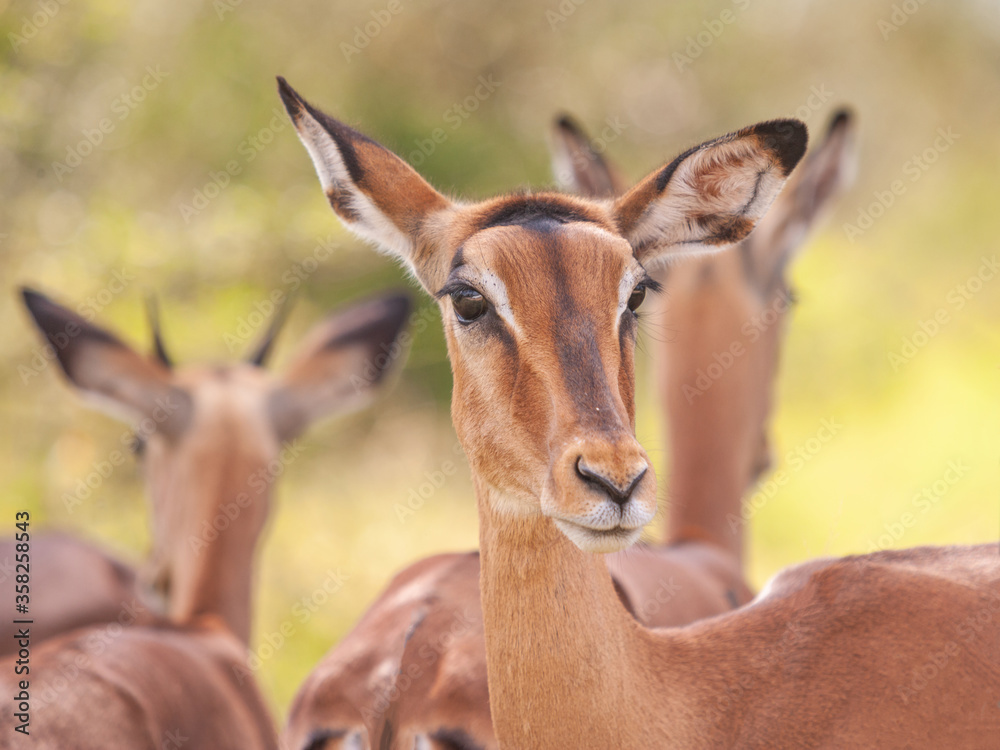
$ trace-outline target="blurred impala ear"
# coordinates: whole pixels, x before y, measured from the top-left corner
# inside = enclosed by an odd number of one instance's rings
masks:
[[[776,120],[755,125],[692,148],[644,179],[614,203],[614,211],[620,231],[632,244],[636,257],[645,265],[650,266],[670,255],[718,251],[746,237],[770,206],[807,148],[806,126],[798,120]]]
[[[153,420],[156,430],[172,437],[179,435],[189,422],[193,406],[189,393],[171,384],[170,372],[162,363],[141,356],[109,332],[90,323],[80,316],[32,289],[23,288],[22,293],[23,301],[36,325],[54,351],[59,365],[71,383],[94,401],[96,406],[116,417],[131,421],[148,418]]]
[[[407,351],[404,330],[411,306],[409,298],[399,293],[374,298],[334,313],[312,329],[300,346],[291,363],[282,375],[270,401],[270,411],[275,430],[281,440],[291,439],[302,432],[313,422],[323,417],[356,409],[366,405],[388,378],[389,373],[402,365]]]
[[[621,177],[618,169],[606,160],[604,156],[596,151],[586,133],[573,118],[564,114],[556,119],[553,128],[551,147],[553,172],[557,182],[562,189],[588,198],[608,198],[624,193],[628,186]]]
[[[854,117],[845,109],[841,109],[832,118],[823,141],[806,155],[771,208],[747,240],[748,256],[753,275],[761,290],[770,290],[780,279],[786,267],[803,245],[810,231],[823,216],[833,199],[840,195],[853,180],[856,158]]]
[[[280,76],[278,82],[279,93],[301,141],[309,153],[331,206],[346,227],[406,264],[428,291],[436,291],[447,272],[447,259],[435,257],[432,243],[422,241],[428,219],[452,206],[451,202],[435,190],[401,159],[374,141],[311,106]]]

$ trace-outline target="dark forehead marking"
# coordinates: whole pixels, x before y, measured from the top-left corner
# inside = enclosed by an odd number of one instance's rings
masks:
[[[385,719],[382,735],[379,744],[379,750],[390,750],[394,745],[395,730],[392,721],[389,719]]]
[[[614,397],[604,371],[602,356],[598,342],[599,319],[586,310],[586,303],[570,293],[560,297],[558,303],[550,310],[553,327],[560,332],[557,353],[564,385],[577,408],[581,419],[603,428],[607,421],[596,415],[613,413]],[[561,245],[567,241],[560,231],[544,236],[537,244],[538,252],[546,252],[552,272],[552,278],[558,280],[572,277]],[[595,264],[593,274],[600,274],[603,269]],[[614,286],[617,295],[617,282]]]
[[[529,195],[509,198],[488,210],[480,217],[476,225],[476,230],[502,226],[523,226],[545,232],[552,231],[560,225],[572,222],[587,222],[601,225],[605,224],[597,211],[588,211],[586,206],[579,205],[555,195]]]
[[[557,353],[562,373],[563,383],[577,410],[577,417],[583,423],[603,430],[612,427],[614,408],[614,395],[605,373],[602,353],[598,344],[597,330],[594,322],[586,319],[570,321],[564,317],[559,323],[560,329],[569,331],[562,337]]]

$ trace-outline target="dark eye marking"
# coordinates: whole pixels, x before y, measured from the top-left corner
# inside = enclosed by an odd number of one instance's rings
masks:
[[[453,308],[460,323],[467,324],[473,322],[484,314],[487,309],[487,303],[483,295],[476,291],[471,289],[465,289],[451,293],[451,297]]]
[[[658,293],[662,288],[661,284],[646,274],[635,286],[627,302],[628,309],[634,314],[645,299],[648,292]]]
[[[482,293],[460,280],[456,279],[447,283],[435,296],[439,299],[447,296],[451,298],[452,307],[460,324],[468,325],[484,315],[491,306]]]
[[[630,311],[635,312],[645,299],[646,293],[646,286],[640,282],[633,290],[626,305]]]

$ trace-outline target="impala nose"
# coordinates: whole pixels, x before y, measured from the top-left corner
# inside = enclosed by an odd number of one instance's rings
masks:
[[[647,472],[648,467],[644,466],[636,473],[622,480],[616,481],[610,478],[597,469],[589,466],[585,463],[584,458],[581,456],[577,458],[575,466],[577,475],[586,483],[608,495],[610,499],[620,506],[624,506],[630,499],[635,489]]]

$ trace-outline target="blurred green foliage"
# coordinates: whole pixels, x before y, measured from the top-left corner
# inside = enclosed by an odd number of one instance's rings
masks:
[[[553,114],[567,109],[598,134],[609,117],[623,124],[608,150],[636,178],[690,144],[762,119],[798,114],[818,133],[835,106],[848,103],[860,115],[859,180],[794,269],[802,303],[791,322],[778,391],[774,441],[779,458],[807,443],[827,418],[843,427],[776,492],[761,488],[752,522],[751,572],[758,585],[781,566],[814,556],[868,551],[914,504],[914,495],[942,478],[951,460],[969,469],[899,535],[882,540],[896,546],[993,540],[999,535],[1000,278],[993,278],[958,310],[948,296],[996,254],[1000,101],[1000,10],[988,0],[947,3],[771,0],[697,3],[495,0],[483,2],[304,2],[0,0],[0,361],[0,521],[27,507],[41,523],[74,528],[137,560],[147,548],[147,515],[137,470],[120,468],[85,506],[69,516],[58,498],[117,442],[124,427],[81,406],[51,367],[25,377],[38,343],[13,291],[21,283],[37,285],[70,304],[92,302],[100,320],[136,343],[149,340],[141,305],[145,290],[160,295],[168,345],[182,361],[233,358],[232,336],[274,289],[301,288],[278,358],[328,309],[372,290],[408,284],[401,271],[342,231],[328,209],[304,151],[282,117],[273,77],[282,73],[303,95],[414,161],[432,184],[467,198],[551,182],[544,137]],[[401,383],[372,410],[312,431],[305,455],[286,471],[260,559],[256,644],[292,617],[293,606],[338,568],[348,581],[260,669],[266,692],[282,711],[312,664],[351,626],[392,572],[428,553],[476,546],[476,513],[465,465],[416,513],[400,522],[393,506],[456,454],[447,408],[451,382],[441,332],[434,324],[417,338]],[[647,359],[640,361],[640,437],[662,464],[663,432]],[[951,319],[901,367],[888,361],[942,307]],[[924,170],[911,160],[933,146],[939,127],[960,136]],[[873,207],[897,179],[905,187],[888,208]],[[317,246],[338,244],[329,258],[304,271]],[[881,213],[869,229],[849,237],[862,212]],[[116,272],[132,278],[120,293],[108,293]],[[494,92],[476,99],[480,77],[497,82]]]

